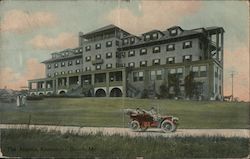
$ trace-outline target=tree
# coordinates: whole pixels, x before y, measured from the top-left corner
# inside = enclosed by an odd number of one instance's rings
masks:
[[[168,77],[168,82],[169,88],[172,87],[173,87],[174,92],[174,96],[177,97],[180,95],[180,83],[179,78],[177,74],[169,74]]]
[[[193,72],[191,72],[185,77],[184,82],[184,84],[186,97],[192,98],[194,94],[195,90],[195,85]]]

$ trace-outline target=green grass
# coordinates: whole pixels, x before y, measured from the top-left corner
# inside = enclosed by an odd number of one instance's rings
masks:
[[[40,124],[63,125],[91,126],[118,127],[126,127],[129,120],[128,116],[123,114],[123,108],[136,108],[138,107],[148,109],[152,106],[159,108],[161,115],[171,115],[179,117],[180,121],[180,128],[249,128],[249,103],[218,102],[204,101],[185,101],[145,99],[117,98],[47,98],[40,101],[29,101],[26,107],[19,108],[12,104],[0,103],[0,116],[1,123],[29,123],[29,116],[31,117],[30,124]]]
[[[100,159],[105,158],[128,158],[132,159],[141,156],[147,159],[174,158],[235,158],[246,157],[248,154],[248,139],[233,137],[235,138],[213,137],[176,137],[172,138],[156,137],[132,137],[115,135],[109,136],[105,136],[100,133],[96,135],[82,135],[84,136],[73,135],[69,133],[63,134],[55,132],[50,133],[39,130],[21,130],[2,130],[2,151],[5,156],[12,157],[54,157],[61,158],[59,157],[70,158],[91,158],[100,157]]]

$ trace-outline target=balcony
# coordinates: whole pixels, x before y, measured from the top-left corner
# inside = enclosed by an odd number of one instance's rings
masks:
[[[92,63],[93,65],[102,64],[103,64],[104,60],[102,59],[95,59],[97,60],[93,60]]]

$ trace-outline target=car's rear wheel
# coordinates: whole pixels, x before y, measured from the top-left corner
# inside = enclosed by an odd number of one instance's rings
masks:
[[[176,130],[176,126],[175,125],[172,121],[166,120],[164,120],[161,125],[161,129],[165,132],[167,133],[172,132]]]
[[[132,122],[131,120],[130,127],[133,131],[138,131],[140,129],[140,125],[138,121],[134,120]]]

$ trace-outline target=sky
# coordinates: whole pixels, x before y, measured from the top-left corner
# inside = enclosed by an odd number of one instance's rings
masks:
[[[235,71],[234,82],[234,96],[242,100],[249,101],[249,10],[249,2],[245,1],[166,1],[132,0],[128,1],[110,0],[105,1],[97,0],[72,1],[68,0],[60,1],[31,1],[17,0],[12,1],[2,0],[0,4],[0,88],[20,89],[23,86],[27,86],[27,80],[32,79],[45,77],[44,66],[40,62],[49,58],[51,53],[69,48],[73,48],[78,46],[78,36],[79,32],[86,33],[109,24],[114,24],[131,33],[138,35],[153,29],[164,30],[172,26],[180,26],[184,29],[191,29],[203,27],[216,26],[223,27],[225,31],[224,38],[224,95],[231,95],[231,83],[230,72]]]

